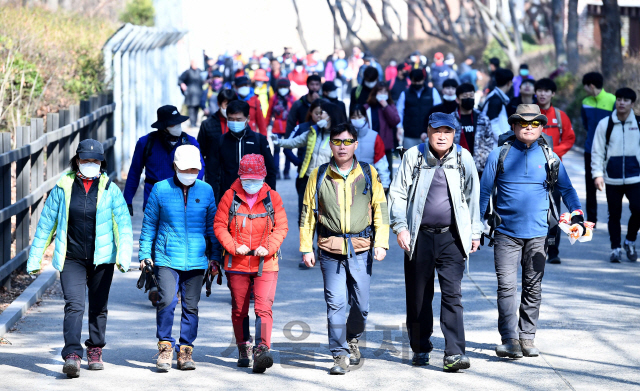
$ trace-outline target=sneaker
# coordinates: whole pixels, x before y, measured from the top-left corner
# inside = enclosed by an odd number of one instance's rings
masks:
[[[334,356],[334,364],[332,368],[330,370],[330,374],[333,375],[343,375],[347,373],[348,371],[349,366],[349,362],[347,359],[346,355],[341,355],[337,356]]]
[[[63,372],[70,378],[75,378],[79,377],[80,373],[81,361],[81,357],[74,353],[69,353],[65,358],[65,362],[63,366]]]
[[[632,262],[636,262],[638,257],[635,246],[635,242],[627,242],[625,239],[624,247],[628,260]]]
[[[498,357],[519,358],[523,357],[522,349],[518,339],[502,339],[502,345],[496,346],[495,350]]]
[[[429,365],[430,354],[428,353],[414,353],[412,360],[412,365],[415,366],[425,366]]]
[[[279,171],[276,173],[276,180],[281,180],[281,175]]]
[[[239,356],[237,363],[237,367],[253,367],[253,360],[252,345],[249,343],[245,344],[238,344]]]
[[[622,258],[621,252],[621,248],[616,248],[611,251],[610,258],[610,262],[613,263],[620,263]]]
[[[159,295],[157,287],[151,287],[148,294],[148,299],[149,299],[153,307],[157,307],[159,299]]]
[[[348,343],[350,351],[350,358],[349,362],[350,366],[356,366],[360,364],[361,358],[361,354],[359,350],[358,342],[360,342],[356,339],[354,338],[350,340],[349,339]]]
[[[89,370],[104,370],[104,365],[102,359],[102,348],[98,347],[87,347],[86,351],[87,355],[88,367]]]
[[[456,372],[461,369],[466,369],[470,368],[470,362],[469,358],[465,355],[450,355],[444,357],[443,362],[443,372]]]
[[[253,373],[264,373],[268,367],[269,368],[273,366],[273,358],[269,349],[266,345],[261,343],[253,349],[254,360],[253,367]]]
[[[284,176],[283,176],[285,180],[290,180],[290,176],[289,173],[284,173]]]
[[[181,345],[178,354],[177,365],[178,369],[183,370],[195,370],[196,368],[195,363],[192,358],[193,347],[185,345]]]
[[[547,262],[550,264],[561,264],[561,260],[559,256],[554,256],[556,257],[550,257]]]
[[[537,357],[539,354],[539,350],[534,344],[534,340],[532,339],[521,339],[519,340],[523,353],[524,357]]]
[[[173,349],[170,341],[159,341],[157,347],[158,345],[158,352],[157,354],[158,358],[156,362],[156,368],[162,372],[168,372],[171,368],[173,357]]]

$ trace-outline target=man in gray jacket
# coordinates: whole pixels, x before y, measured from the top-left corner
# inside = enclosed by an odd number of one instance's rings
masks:
[[[453,143],[456,121],[452,114],[434,113],[429,117],[428,142],[411,148],[404,154],[402,164],[390,188],[389,195],[391,228],[398,235],[397,242],[405,252],[404,262],[406,291],[407,325],[411,347],[414,353],[412,364],[418,366],[429,365],[429,354],[433,348],[430,338],[433,331],[433,313],[431,303],[433,298],[435,269],[438,273],[442,297],[440,322],[445,341],[444,371],[455,371],[471,367],[469,359],[465,354],[465,342],[461,296],[461,282],[467,257],[478,249],[483,226],[479,210],[479,181],[474,159],[468,151]]]

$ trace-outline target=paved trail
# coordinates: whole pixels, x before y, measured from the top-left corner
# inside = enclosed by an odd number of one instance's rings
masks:
[[[470,272],[463,281],[467,351],[473,366],[463,373],[447,374],[441,370],[444,341],[436,318],[433,340],[432,366],[416,368],[409,366],[410,350],[402,326],[405,319],[405,308],[402,254],[392,234],[392,247],[384,261],[374,265],[371,305],[362,367],[344,376],[330,376],[327,372],[331,359],[327,346],[326,314],[320,269],[298,271],[298,237],[294,180],[277,183],[288,213],[290,230],[284,246],[274,312],[273,346],[276,364],[264,375],[252,374],[250,369],[238,369],[235,364],[237,352],[232,343],[229,293],[226,286],[215,286],[210,298],[203,296],[200,305],[200,326],[194,354],[198,370],[189,372],[173,370],[166,374],[155,373],[155,313],[143,293],[135,288],[138,272],[117,273],[111,290],[104,371],[89,372],[84,361],[80,379],[68,380],[61,372],[63,301],[58,293],[47,298],[19,323],[17,330],[6,335],[13,345],[0,347],[0,388],[8,390],[109,389],[153,390],[192,389],[372,389],[466,389],[623,390],[640,389],[640,265],[627,262],[617,265],[608,264],[609,244],[605,223],[607,214],[603,195],[600,200],[601,222],[593,242],[572,246],[565,240],[561,247],[562,265],[547,265],[543,286],[543,301],[536,341],[543,353],[540,357],[512,361],[496,357],[493,348],[500,340],[497,328],[496,287],[492,249],[486,247],[471,257]],[[579,193],[584,201],[584,185],[582,156],[571,151],[565,160]],[[139,190],[135,206],[134,233],[138,236],[141,224],[141,194]],[[439,294],[438,289],[434,301],[434,314],[439,315]],[[177,337],[180,315],[177,309],[174,333]]]

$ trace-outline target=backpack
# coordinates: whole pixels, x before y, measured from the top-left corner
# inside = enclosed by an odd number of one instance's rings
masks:
[[[559,130],[559,141],[562,140],[563,127],[561,117],[561,112],[558,108],[554,107],[556,120],[557,120],[557,125],[545,125],[544,128],[545,129],[557,127]],[[554,143],[550,144],[553,145],[553,144]]]
[[[604,156],[606,160],[608,146],[611,136],[614,125],[612,117],[612,115],[609,115],[609,117],[606,131],[605,142],[605,147]],[[636,115],[637,124],[640,126],[640,115]]]
[[[262,201],[265,208],[265,213],[255,214],[250,214],[238,213],[238,210],[242,202],[234,189],[233,194],[233,201],[229,210],[228,223],[228,230],[230,231],[231,227],[231,223],[236,216],[240,216],[244,217],[242,226],[245,227],[247,218],[251,220],[256,218],[269,217],[272,223],[273,228],[275,225],[275,212],[270,195],[270,191],[267,192],[266,198]],[[257,276],[262,276],[264,257],[260,257],[259,269]],[[228,253],[228,260],[227,267],[232,268],[232,257],[231,253]],[[245,255],[249,256],[254,255],[252,250]],[[280,257],[280,250],[278,250],[278,257]]]
[[[151,154],[154,143],[156,139],[159,135],[159,131],[156,131],[149,133],[148,138],[143,151],[142,163],[142,167],[146,167],[146,163]],[[180,137],[182,142],[181,145],[191,145],[189,138],[187,134],[183,132]]]
[[[504,172],[504,162],[511,147],[516,138],[514,133],[511,131],[500,136],[499,141],[501,145],[492,192],[487,209],[484,216],[488,221],[490,227],[490,231],[488,235],[483,232],[481,241],[483,245],[485,236],[489,239],[489,247],[493,247],[495,240],[493,236],[495,229],[502,223],[502,219],[495,210],[494,206],[496,201],[498,175]],[[544,153],[547,164],[547,177],[546,181],[550,205],[547,216],[549,228],[557,226],[559,218],[558,210],[553,197],[553,190],[558,180],[560,161],[553,156],[552,141],[550,136],[543,134],[536,140]]]

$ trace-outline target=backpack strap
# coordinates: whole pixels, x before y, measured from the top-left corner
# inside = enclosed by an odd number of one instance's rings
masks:
[[[605,142],[605,151],[604,155],[606,160],[608,146],[611,136],[614,125],[612,117],[612,115],[609,115],[606,131]]]
[[[275,212],[270,195],[270,191],[268,191],[266,195],[266,197],[263,201],[263,204],[268,217],[270,218],[273,225],[275,226]]]
[[[562,123],[561,112],[558,108],[554,107],[556,119],[558,124],[559,134],[559,141],[563,140],[562,139],[563,127]]]
[[[356,100],[358,100],[360,95],[361,95],[363,88],[362,84],[361,84],[356,88],[355,95]]]
[[[365,188],[362,195],[366,195],[368,190],[370,190],[371,192],[371,197],[373,196],[372,194],[372,176],[370,166],[368,163],[366,163],[358,161],[359,164],[361,168],[365,175],[364,175],[366,182]]]
[[[457,154],[457,165],[459,173],[460,178],[460,182],[461,198],[462,202],[465,202],[465,198],[464,194],[466,175],[466,168],[462,162],[462,147],[458,144],[456,144]]]
[[[159,131],[153,131],[148,134],[147,141],[144,148],[143,153],[142,163],[142,167],[146,167],[146,163],[152,152],[152,150],[154,143]]]
[[[239,206],[241,205],[241,201],[237,195],[236,191],[234,189],[233,192],[233,199],[231,207],[229,210],[228,225],[228,230],[232,229],[231,228],[231,223],[233,219],[238,213]],[[230,268],[232,267],[232,256],[230,251],[228,254],[228,262],[227,267]]]
[[[316,184],[316,189],[314,197],[315,197],[315,205],[314,212],[316,219],[316,225],[319,224],[319,200],[318,195],[322,184],[326,175],[327,170],[330,163],[325,163],[320,166],[317,173]]]

